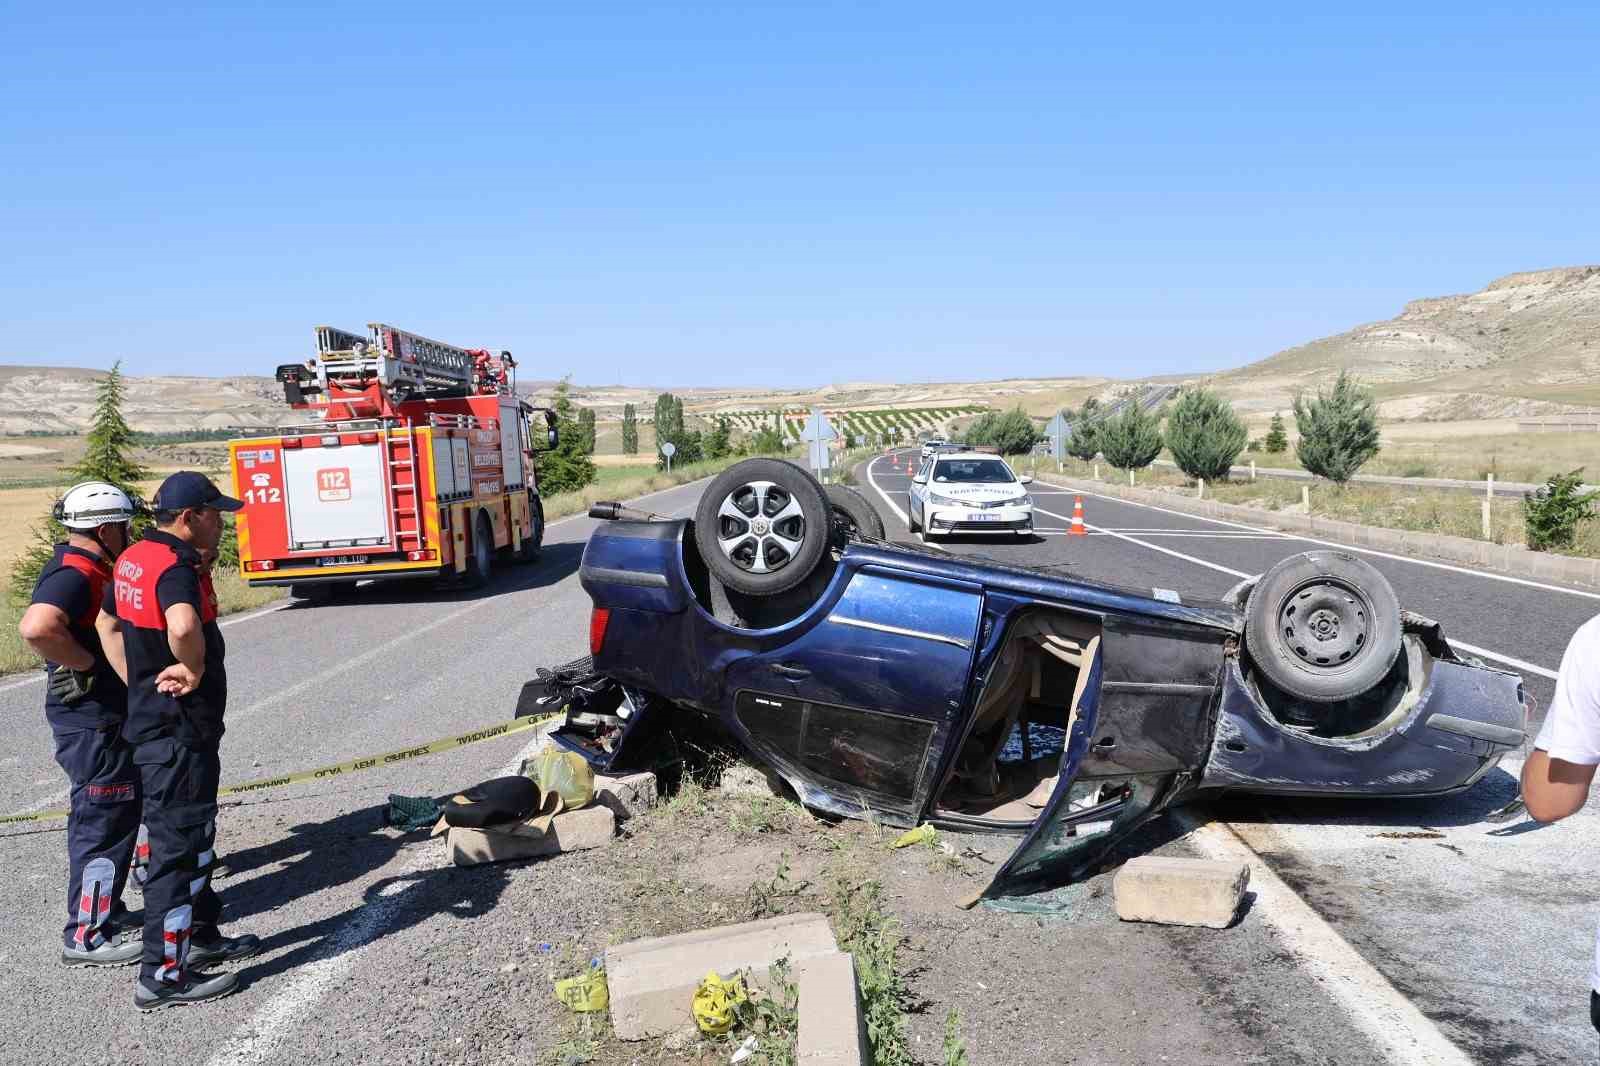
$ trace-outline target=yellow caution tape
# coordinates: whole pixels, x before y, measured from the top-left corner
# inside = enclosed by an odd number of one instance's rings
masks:
[[[718,1035],[729,1032],[735,1023],[735,1007],[749,1000],[749,994],[742,974],[726,980],[714,971],[707,974],[697,988],[692,1001],[692,1014],[699,1029],[707,1034]]]
[[[523,718],[408,748],[352,760],[286,775],[259,779],[219,789],[218,797],[243,794],[294,784],[319,781],[390,765],[476,743],[533,729],[557,716],[553,714],[534,718]],[[0,817],[0,825],[60,819],[70,816],[70,809],[62,808]]]
[[[584,974],[554,981],[555,994],[558,1000],[574,1012],[584,1013],[607,1010],[609,1005],[609,992],[604,971],[597,964]]]

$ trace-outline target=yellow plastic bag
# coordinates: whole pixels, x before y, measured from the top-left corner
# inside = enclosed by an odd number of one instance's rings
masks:
[[[603,969],[596,965],[583,974],[577,976],[553,981],[557,999],[574,1012],[594,1012],[609,1009],[609,992]]]
[[[716,1035],[727,1033],[733,1027],[735,1007],[750,999],[743,977],[738,975],[726,980],[715,972],[710,972],[698,987],[693,997],[692,1012],[698,1028],[707,1034]]]
[[[904,833],[893,842],[892,847],[897,849],[919,844],[931,844],[936,838],[936,831],[932,825],[926,823]]]
[[[594,773],[588,763],[577,753],[550,747],[537,754],[524,768],[524,774],[532,778],[544,794],[554,793],[561,796],[563,810],[577,810],[587,806],[593,799],[595,790]]]

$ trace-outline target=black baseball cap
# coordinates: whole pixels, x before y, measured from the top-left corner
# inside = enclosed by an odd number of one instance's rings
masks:
[[[210,479],[201,473],[193,471],[180,471],[167,477],[158,488],[151,505],[153,510],[175,512],[190,508],[207,507],[230,512],[241,510],[243,504],[240,500],[224,495]]]

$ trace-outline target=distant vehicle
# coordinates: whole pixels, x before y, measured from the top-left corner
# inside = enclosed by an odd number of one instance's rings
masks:
[[[509,352],[463,349],[375,322],[366,336],[328,327],[317,327],[318,358],[276,369],[288,404],[314,420],[229,444],[235,495],[246,503],[237,520],[241,572],[248,585],[288,585],[295,596],[318,601],[359,580],[435,576],[458,577],[471,586],[485,581],[496,555],[519,563],[537,558],[545,528],[534,460],[535,448],[556,445],[554,412],[531,406],[515,393],[515,362]]]
[[[1004,460],[990,453],[936,450],[912,479],[907,521],[912,532],[919,533],[924,541],[930,536],[954,533],[1009,533],[1021,536],[1033,535],[1033,500],[1024,487],[1032,482],[1031,476],[1017,476]]]
[[[809,808],[901,827],[928,822],[957,830],[1011,833],[1020,842],[984,894],[1013,895],[1086,875],[1143,823],[1174,804],[1228,791],[1295,796],[1426,797],[1470,788],[1526,739],[1528,707],[1520,677],[1456,654],[1435,622],[1403,610],[1383,574],[1344,551],[1293,554],[1216,602],[1181,602],[1167,589],[1113,587],[1066,574],[914,546],[841,538],[822,488],[798,466],[756,458],[730,468],[708,486],[691,523],[598,503],[578,577],[592,601],[589,660],[572,666],[575,682],[542,706],[568,706],[554,740],[608,774],[644,769],[672,757],[679,729],[698,736],[713,726],[785,780]]]

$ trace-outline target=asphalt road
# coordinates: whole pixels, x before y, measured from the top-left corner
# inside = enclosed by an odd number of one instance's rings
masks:
[[[1521,760],[1517,757],[1457,798],[1404,802],[1235,798],[1218,811],[1338,933],[1463,1049],[1483,1063],[1594,1062],[1596,1039],[1587,1019],[1587,977],[1600,905],[1595,889],[1594,847],[1600,804],[1593,802],[1576,817],[1549,827],[1527,820],[1507,826],[1484,823],[1482,817],[1514,796]],[[1032,486],[1039,537],[938,537],[932,543],[954,553],[985,555],[1017,564],[1060,566],[1094,581],[1175,590],[1186,600],[1220,597],[1244,575],[1257,575],[1288,555],[1322,546],[1303,538],[1082,493],[1088,536],[1066,536],[1077,493],[1041,481]],[[1598,594],[1350,548],[1379,569],[1393,585],[1403,606],[1440,621],[1449,640],[1496,665],[1521,672],[1542,719],[1566,643],[1578,626],[1600,612]],[[910,539],[904,518],[910,474],[909,453],[895,453],[857,467],[858,484],[883,514],[891,539]]]
[[[574,918],[540,908],[540,891],[563,873],[560,861],[461,872],[444,866],[441,844],[378,829],[387,795],[440,795],[516,766],[526,733],[328,783],[263,792],[221,812],[218,849],[234,872],[221,883],[227,928],[261,934],[268,950],[241,968],[242,991],[208,1007],[140,1016],[131,1008],[132,970],[69,970],[56,963],[64,858],[59,830],[0,830],[8,888],[0,916],[0,1062],[235,1064],[340,1059],[379,1062],[530,1062],[550,1041],[504,1011],[509,966],[536,940],[557,940]],[[1593,1044],[1579,1013],[1593,923],[1592,814],[1554,828],[1492,836],[1477,817],[1510,795],[1510,778],[1500,776],[1455,802],[1379,807],[1247,801],[1224,812],[1281,877],[1462,1047],[1484,1062],[1590,1061]],[[540,563],[499,571],[489,588],[470,594],[374,585],[337,607],[290,607],[227,620],[231,697],[222,764],[229,783],[399,748],[505,720],[532,669],[583,654],[589,604],[574,573],[592,522],[577,517],[552,524]],[[1249,917],[1229,939],[1194,939],[1188,956],[1142,974],[1142,1024],[1186,1031],[1196,1002],[1218,1002],[1216,1061],[1378,1063],[1325,985],[1347,975],[1298,964],[1297,947]],[[1000,545],[950,544],[949,549],[1068,564],[1091,576],[1215,596],[1237,579],[1192,559],[1251,572],[1304,545],[1109,501],[1087,500],[1091,523],[1125,533]],[[1449,633],[1553,670],[1566,632],[1600,604],[1440,570],[1402,576],[1407,564],[1384,563],[1407,605],[1442,618]],[[32,677],[0,684],[0,722],[13,740],[0,755],[0,813],[59,805],[65,792],[39,708],[43,686]],[[905,536],[890,504],[903,505],[904,478],[880,463],[874,476],[891,529]],[[647,497],[644,505],[663,514],[689,514],[703,486],[689,485]],[[1043,507],[1068,516],[1072,497],[1039,495]],[[1428,825],[1426,838],[1375,837]],[[1529,684],[1547,702],[1547,679]],[[1471,622],[1477,609],[1503,620]]]

